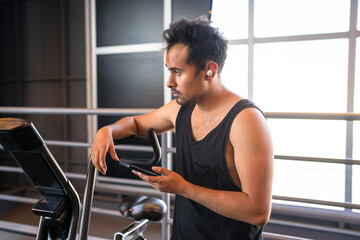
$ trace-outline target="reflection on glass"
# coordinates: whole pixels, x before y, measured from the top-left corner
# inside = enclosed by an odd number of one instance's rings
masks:
[[[247,45],[230,45],[227,54],[228,54],[223,70],[221,74],[221,79],[223,83],[228,89],[241,96],[247,99],[248,95],[248,80],[247,82],[248,74],[248,60],[247,62],[248,54],[247,49],[248,49]]]
[[[248,4],[248,0],[213,0],[211,19],[213,22],[213,26],[217,27],[223,32],[225,37],[230,40],[233,39],[242,39],[247,38],[248,34],[248,11],[249,13]]]
[[[344,165],[324,163],[306,162],[283,160],[275,160],[274,170],[273,195],[276,195],[311,199],[333,201],[340,202],[344,202],[345,190],[345,169]]]
[[[254,8],[254,36],[259,37],[288,36],[294,35],[313,34],[339,32],[344,32],[349,30],[350,8],[350,0],[290,0],[256,0]]]
[[[268,119],[268,123],[271,130],[274,143],[274,151],[276,155],[306,156],[307,157],[334,158],[345,158],[346,148],[345,149],[346,139],[346,121],[326,120],[307,120],[285,119]]]
[[[346,112],[347,99],[348,41],[344,39],[337,39],[333,40],[323,40],[279,43],[261,44],[254,45],[254,101],[265,111],[312,112]]]

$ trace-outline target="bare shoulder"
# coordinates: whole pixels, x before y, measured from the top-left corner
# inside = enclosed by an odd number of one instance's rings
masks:
[[[149,127],[154,128],[157,134],[161,134],[162,133],[173,129],[175,125],[176,118],[179,110],[181,106],[177,104],[175,100],[174,100],[170,102],[161,107],[154,111],[143,115],[137,116],[134,117],[138,129],[138,133],[143,136],[145,132],[146,134],[146,129],[151,128]]]
[[[252,145],[272,145],[271,140],[270,132],[268,127],[267,122],[263,114],[256,108],[250,107],[252,108],[247,108],[241,111],[235,118],[232,125],[230,133],[230,139],[231,143],[235,143],[243,145],[247,145],[249,147]]]
[[[172,100],[172,101],[163,106],[160,110],[174,125],[175,127],[175,122],[179,111],[181,107],[176,101],[177,100]]]
[[[262,112],[258,109],[254,107],[250,107],[243,109],[235,118],[233,124],[234,127],[239,128],[244,128],[255,127],[260,124],[261,125],[265,127],[267,127],[267,122]]]
[[[230,142],[234,150],[234,164],[241,183],[242,191],[248,195],[255,204],[255,208],[269,214],[270,210],[272,190],[273,168],[273,147],[270,132],[268,128],[266,119],[260,111],[256,108],[246,108],[239,113],[235,118],[231,127],[230,134]]]

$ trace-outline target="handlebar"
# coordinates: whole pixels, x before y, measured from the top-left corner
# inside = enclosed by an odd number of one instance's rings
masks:
[[[157,164],[160,160],[162,155],[161,154],[161,148],[155,132],[153,128],[149,128],[151,129],[148,129],[147,134],[149,138],[151,146],[152,146],[154,154],[152,158],[150,159],[130,158],[121,158],[120,161],[131,164],[135,164],[147,166],[152,166]],[[120,143],[120,140],[114,140],[114,144],[117,145]]]
[[[95,168],[92,163],[91,157],[90,155],[88,162],[88,172],[86,180],[85,190],[83,202],[83,206],[81,214],[81,219],[79,233],[79,240],[86,240],[88,235],[91,211],[91,206],[92,206],[95,184],[95,180],[97,172]],[[151,145],[153,149],[154,153],[153,158],[149,159],[122,158],[119,160],[127,163],[151,166],[156,164],[160,161],[161,157],[161,148],[156,135],[154,129],[150,128],[147,132]],[[115,140],[113,144],[118,145],[120,140]]]

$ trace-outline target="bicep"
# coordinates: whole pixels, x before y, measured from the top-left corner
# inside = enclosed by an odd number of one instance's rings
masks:
[[[273,150],[271,136],[265,120],[261,113],[256,108],[249,108],[242,111],[234,120],[230,134],[230,141],[234,149],[234,159],[236,168],[241,184],[243,192],[249,196],[253,200],[258,203],[265,201],[270,204],[271,198],[273,167]]]
[[[135,121],[137,128],[137,135],[146,135],[146,133],[149,128],[153,128],[155,130],[156,134],[160,134],[170,130],[174,129],[176,117],[180,107],[175,101],[171,101],[171,102],[152,112],[142,115],[133,117]]]

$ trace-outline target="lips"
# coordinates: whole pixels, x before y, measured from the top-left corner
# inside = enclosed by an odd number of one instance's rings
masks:
[[[176,97],[180,95],[180,92],[173,90],[171,92],[174,97]]]

